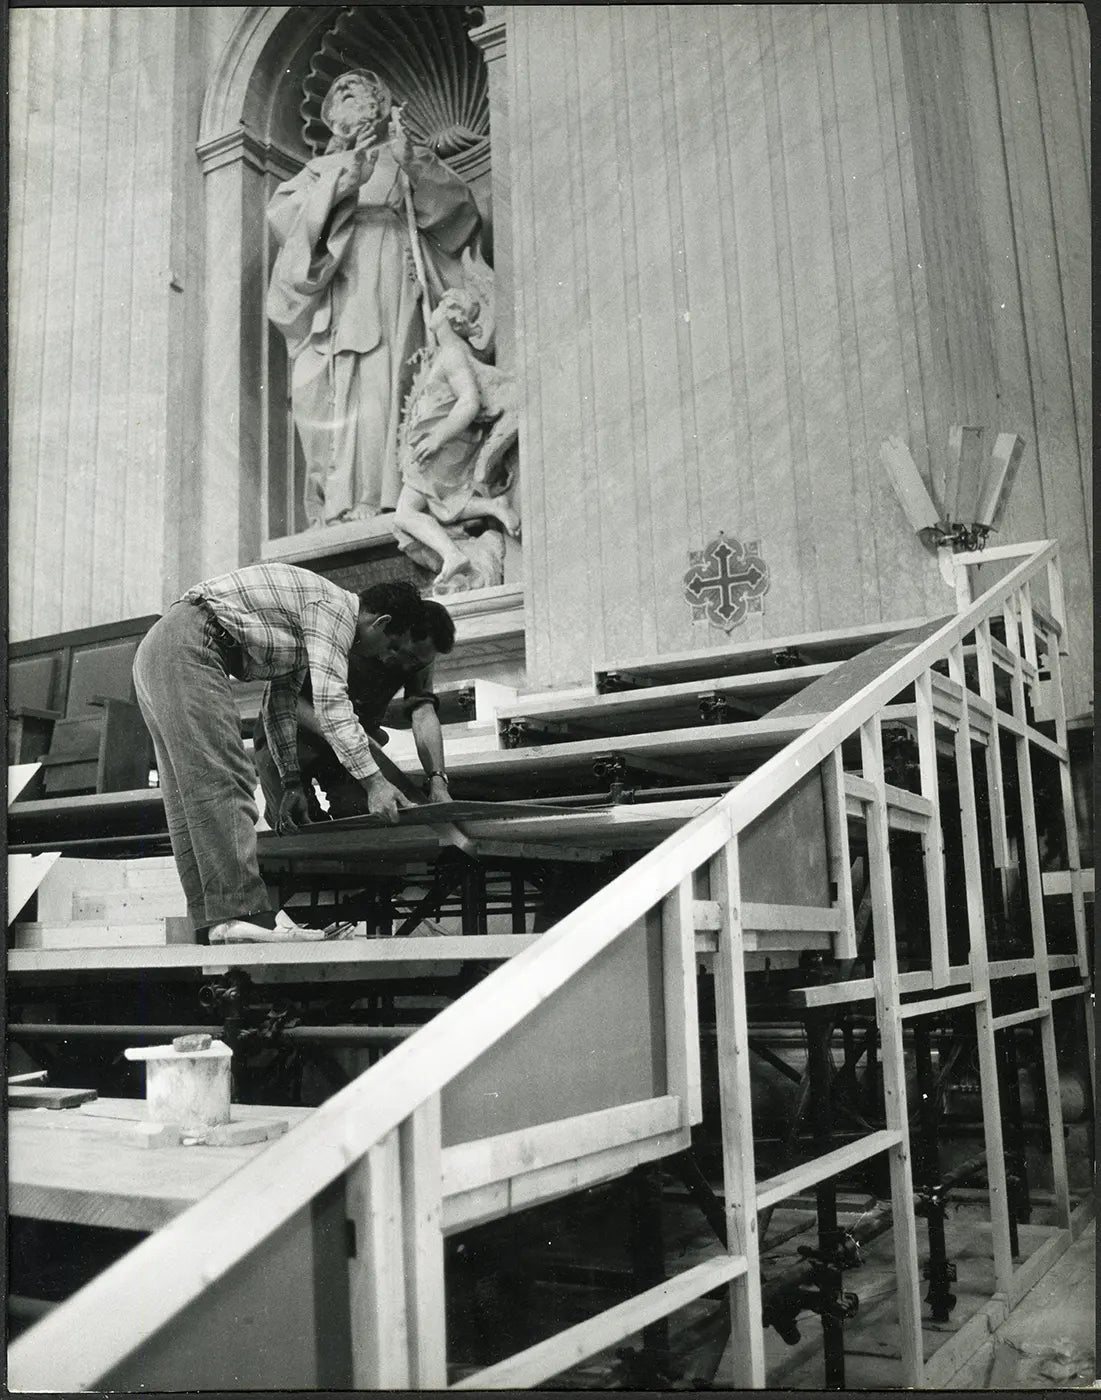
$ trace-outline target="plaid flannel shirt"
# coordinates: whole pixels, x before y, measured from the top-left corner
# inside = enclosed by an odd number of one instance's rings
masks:
[[[347,773],[361,780],[379,771],[348,695],[348,653],[355,639],[359,608],[358,597],[325,578],[295,566],[275,563],[250,565],[196,585],[183,595],[182,601],[202,601],[228,633],[240,643],[243,659],[243,679],[269,679],[260,710],[267,739],[284,784],[300,780],[297,746],[297,700],[307,673],[311,681],[314,707],[323,733]]]

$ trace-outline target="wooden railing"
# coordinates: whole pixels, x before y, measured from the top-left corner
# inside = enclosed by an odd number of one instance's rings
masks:
[[[983,1085],[996,1287],[1007,1299],[1027,1281],[1012,1259],[994,1037],[1007,1020],[992,1014],[972,748],[985,749],[996,864],[1010,860],[1000,769],[1004,736],[1015,745],[1034,954],[1012,970],[1035,976],[1056,1194],[1068,1233],[1071,1225],[1051,1003],[1086,990],[1085,922],[1060,679],[1062,597],[1053,542],[957,556],[958,612],[723,797],[315,1111],[305,1122],[31,1328],[9,1352],[13,1389],[80,1390],[115,1375],[159,1333],[338,1179],[356,1238],[348,1273],[352,1385],[357,1388],[435,1388],[447,1385],[443,1235],[623,1173],[639,1163],[682,1150],[702,1112],[695,972],[700,950],[713,949],[727,1242],[725,1252],[555,1337],[462,1380],[460,1388],[534,1386],[722,1285],[729,1289],[735,1387],[765,1384],[757,1212],[884,1151],[890,1164],[903,1385],[919,1386],[925,1377],[903,1049],[904,1021],[940,1010],[973,1007]],[[805,911],[809,926],[833,929],[837,956],[856,953],[848,838],[849,820],[865,821],[875,943],[871,979],[807,989],[821,1001],[872,998],[880,1037],[885,1124],[879,1130],[769,1180],[756,1180],[750,1091],[740,841],[751,825],[815,770],[821,773],[836,907]],[[665,1058],[649,1096],[445,1146],[440,1120],[458,1079],[509,1036],[561,1002],[625,936],[641,938],[659,928]],[[1059,763],[1076,943],[1074,986],[1051,991],[1032,791],[1031,748],[1038,747]],[[895,827],[920,834],[931,925],[928,970],[899,974],[888,838]],[[937,753],[949,749],[958,782],[967,891],[968,957],[952,964],[946,906]],[[921,792],[894,787],[885,776],[881,725],[899,719],[917,735]],[[1045,653],[1055,738],[1036,730],[1025,699],[1036,694]],[[1007,575],[972,602],[969,577],[979,565],[1007,566]],[[858,741],[861,772],[847,772],[841,750]],[[1046,577],[1050,608],[1033,603],[1033,583]],[[570,1046],[545,1073],[570,1076]],[[998,673],[1009,678],[1011,707],[999,702]],[[696,872],[706,872],[710,899],[697,900]],[[990,635],[995,617],[1004,623],[1004,642]]]

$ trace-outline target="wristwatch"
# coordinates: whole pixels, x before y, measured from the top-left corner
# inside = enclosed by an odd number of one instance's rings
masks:
[[[448,782],[447,774],[442,770],[431,770],[426,774],[426,778],[429,784],[431,783],[432,779],[438,777],[442,779],[447,786]]]

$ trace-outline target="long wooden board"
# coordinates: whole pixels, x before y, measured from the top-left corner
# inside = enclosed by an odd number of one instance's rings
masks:
[[[796,719],[801,716],[818,715],[835,710],[900,661],[916,646],[932,635],[951,619],[944,617],[923,622],[882,641],[825,674],[771,712],[769,718],[776,721]]]
[[[504,961],[537,941],[538,935],[469,936],[384,938],[296,944],[238,945],[220,947],[180,946],[8,951],[8,975],[102,974],[129,975],[151,972],[214,975],[235,966],[246,969],[295,969],[308,981],[311,975],[340,967],[369,977],[374,969],[414,966],[456,966],[468,961]]]

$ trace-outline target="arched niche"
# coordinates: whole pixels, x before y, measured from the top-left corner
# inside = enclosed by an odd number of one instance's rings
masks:
[[[355,67],[361,50],[349,28],[376,11],[389,30],[415,7],[273,6],[248,10],[225,44],[205,93],[197,149],[202,173],[205,250],[202,433],[199,491],[201,510],[198,574],[211,573],[262,557],[264,542],[301,529],[301,481],[294,478],[295,443],[288,405],[286,356],[282,340],[267,324],[264,302],[272,255],[264,212],[275,186],[295,173],[310,156],[309,92],[317,93],[337,53]],[[492,224],[492,175],[488,159],[488,114],[484,159],[467,147],[455,162],[471,184],[489,228]],[[410,68],[409,50],[397,51],[390,55],[376,49],[374,67]],[[402,75],[384,72],[401,98]],[[463,7],[438,7],[452,11],[447,21],[453,27]]]

